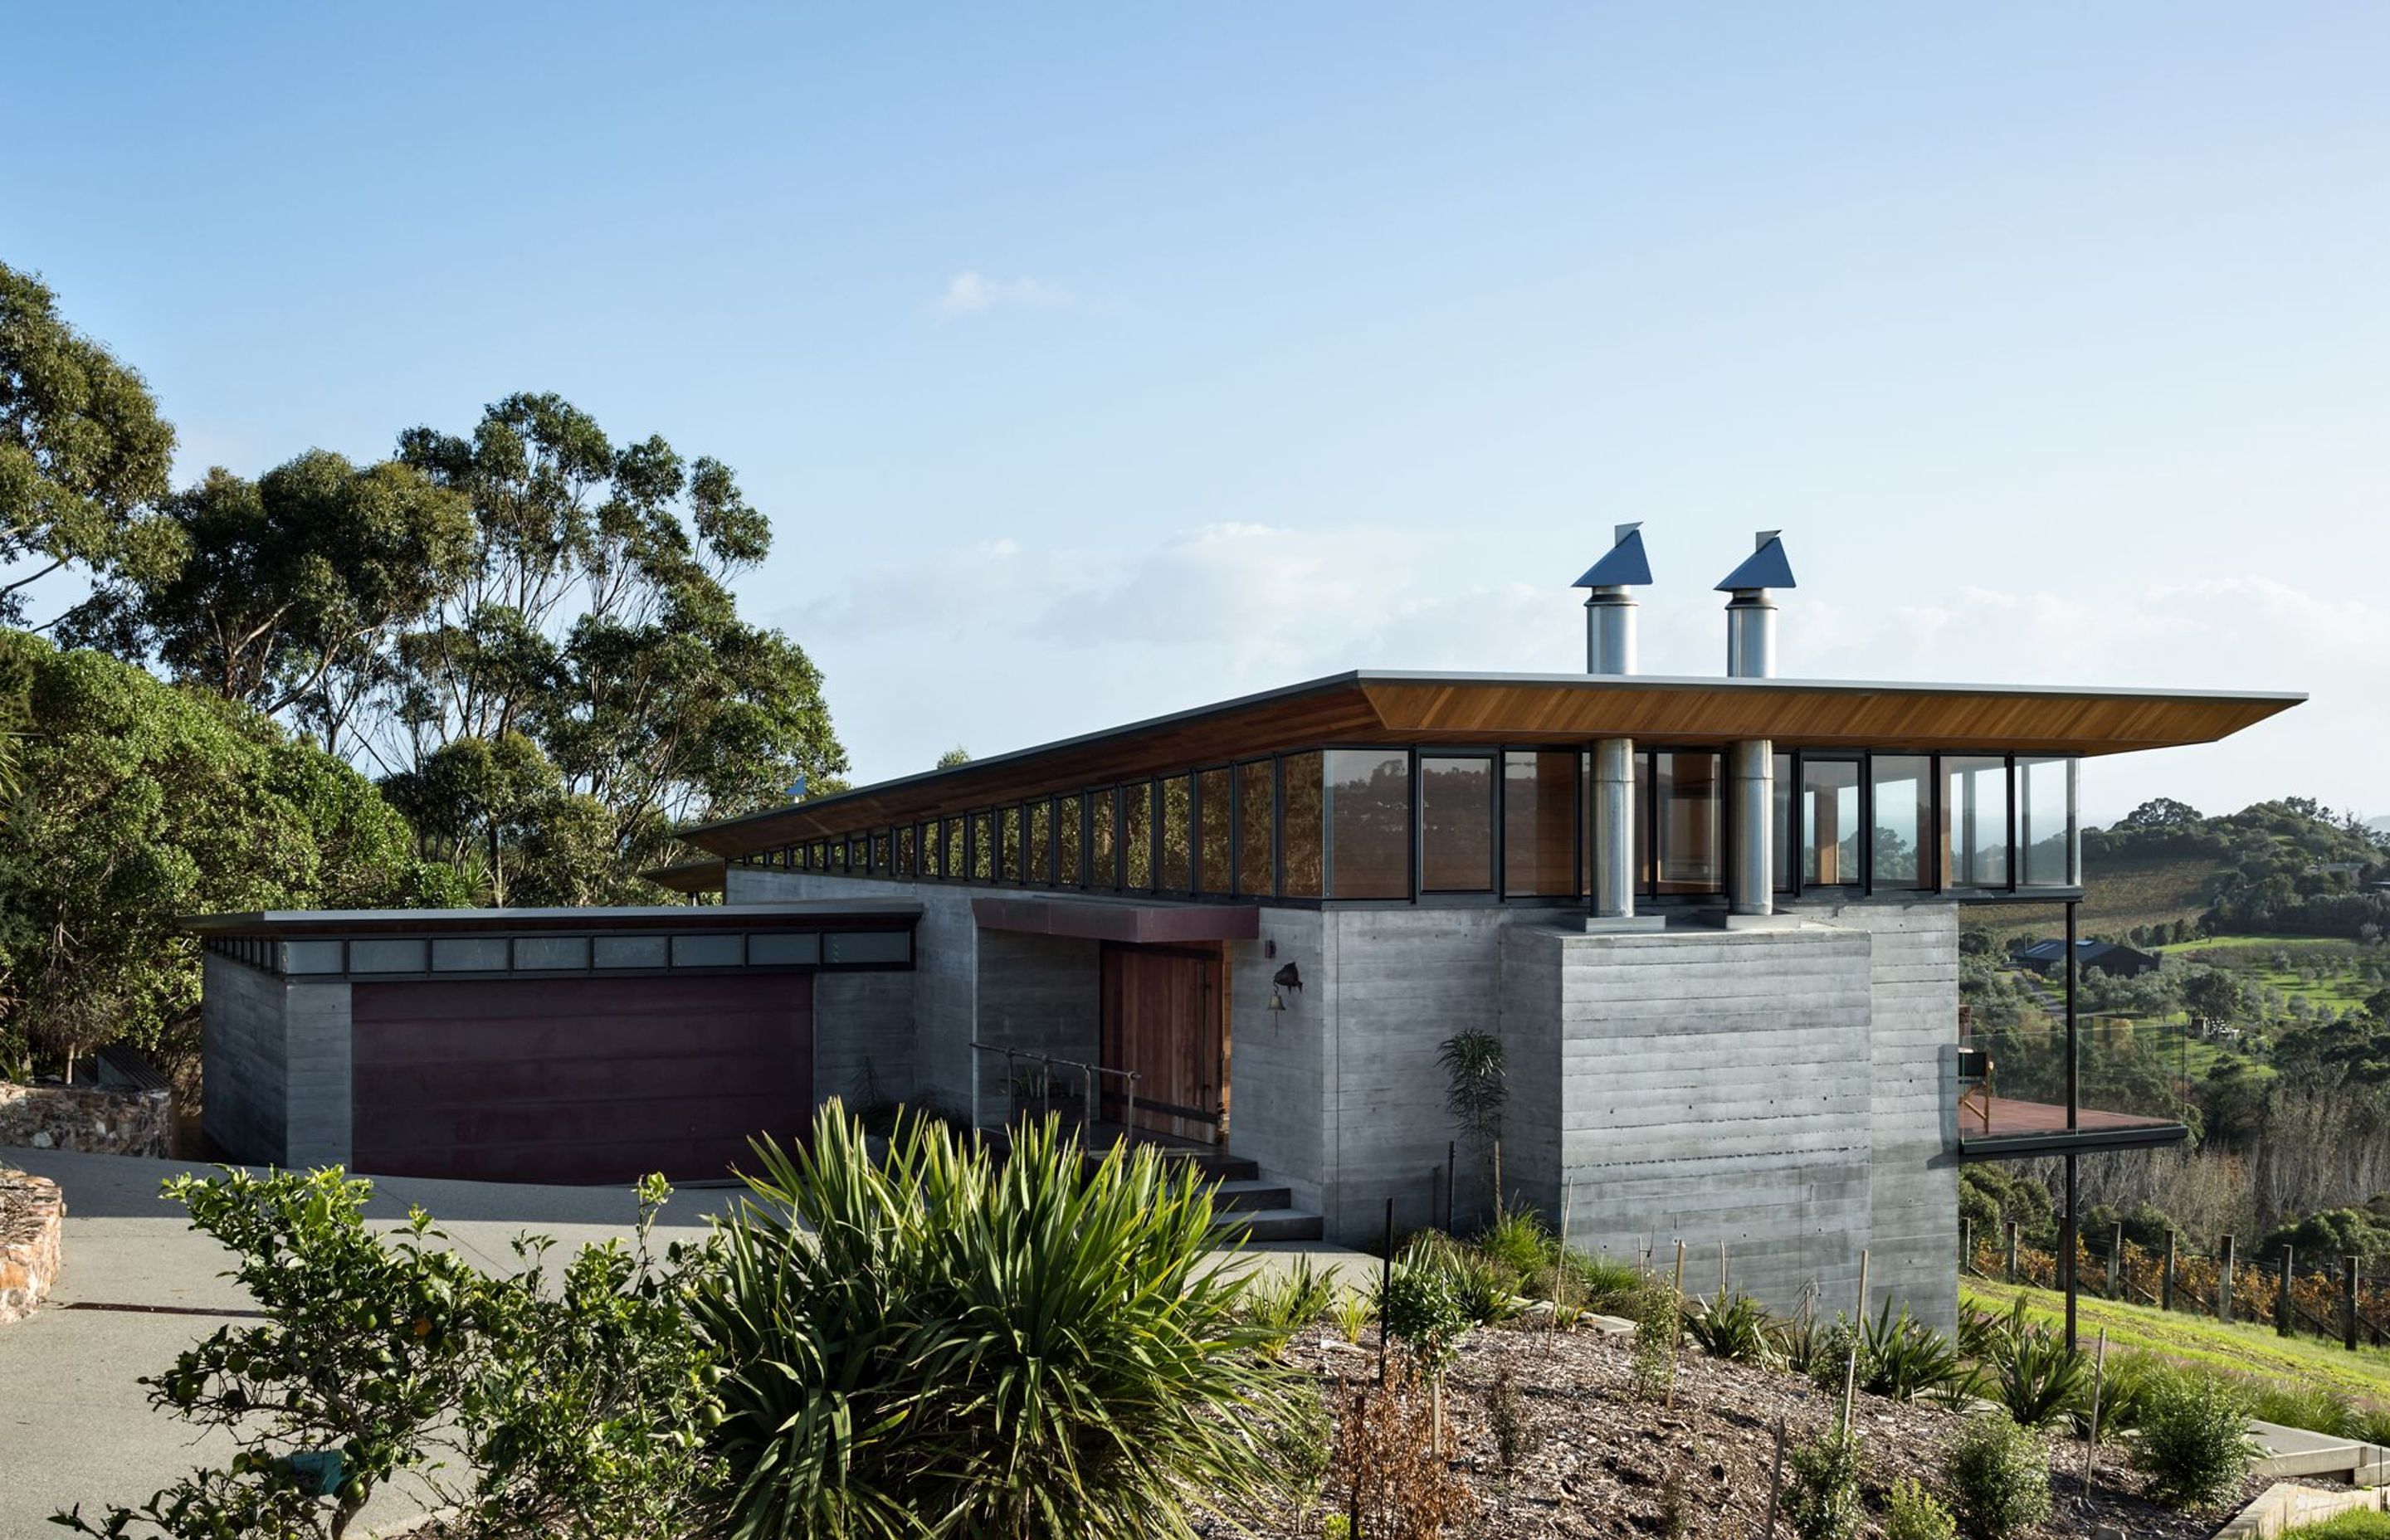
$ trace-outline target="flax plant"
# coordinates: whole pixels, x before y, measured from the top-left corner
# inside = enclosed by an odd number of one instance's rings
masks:
[[[856,1122],[833,1103],[818,1118],[809,1149],[759,1144],[750,1201],[723,1225],[726,1264],[698,1298],[700,1324],[726,1369],[717,1439],[735,1481],[726,1532],[743,1540],[915,1536],[1188,1536],[1188,1497],[1259,1510],[1285,1477],[1273,1435],[1296,1414],[1286,1374],[1259,1353],[1270,1330],[1240,1324],[1246,1284],[1217,1266],[1210,1197],[1201,1187],[1175,1182],[1150,1149],[1091,1160],[1050,1121],[1024,1132],[1003,1163],[927,1119],[904,1122],[876,1164]]]

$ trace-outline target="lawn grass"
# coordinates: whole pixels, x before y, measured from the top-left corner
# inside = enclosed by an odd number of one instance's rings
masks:
[[[2305,1540],[2390,1540],[2390,1515],[2365,1510],[2356,1510],[2318,1524],[2303,1525],[2289,1533]]]
[[[2209,1317],[2086,1296],[2078,1298],[2078,1329],[2087,1347],[2105,1327],[2111,1349],[2139,1350],[2174,1362],[2226,1370],[2264,1380],[2325,1387],[2365,1405],[2390,1408],[2390,1350],[2362,1347],[2352,1353],[2334,1343],[2306,1336],[2281,1338],[2268,1326],[2219,1323]],[[2063,1295],[2054,1291],[1968,1277],[1961,1282],[1961,1302],[1993,1313],[2003,1313],[2022,1295],[2029,1315],[2056,1325],[2063,1321]]]

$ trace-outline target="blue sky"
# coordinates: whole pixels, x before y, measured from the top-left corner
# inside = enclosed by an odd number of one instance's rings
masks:
[[[2307,689],[2311,704],[2230,744],[2108,763],[2086,777],[2096,814],[2164,791],[2213,809],[2291,791],[2390,814],[2390,533],[2383,494],[2390,467],[2390,12],[2375,6],[1453,7],[1315,6],[1184,8],[46,7],[11,20],[11,152],[0,160],[0,260],[45,273],[72,318],[145,369],[183,434],[182,474],[222,462],[251,475],[313,444],[376,456],[408,425],[469,426],[482,404],[516,390],[559,390],[622,437],[654,433],[730,462],[777,528],[777,554],[742,585],[750,609],[813,650],[861,777],[909,773],[957,740],[983,753],[1354,665],[1566,670],[1581,661],[1581,611],[1567,586],[1624,520],[1642,520],[1659,579],[1643,613],[1650,672],[1716,673],[1724,626],[1711,588],[1762,527],[1782,527],[1801,582],[1783,615],[1788,674]]]

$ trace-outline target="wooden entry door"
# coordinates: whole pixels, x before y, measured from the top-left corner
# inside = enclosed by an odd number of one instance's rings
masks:
[[[1224,959],[1219,950],[1106,943],[1102,956],[1101,1052],[1104,1067],[1136,1072],[1134,1127],[1207,1143],[1225,1143],[1228,1111],[1228,1059]],[[1117,1077],[1106,1076],[1103,1097],[1105,1119],[1118,1123],[1126,1112],[1125,1087]]]

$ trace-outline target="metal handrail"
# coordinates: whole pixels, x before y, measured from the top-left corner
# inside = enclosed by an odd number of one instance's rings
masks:
[[[1005,1059],[1005,1071],[1009,1088],[1015,1059],[1026,1059],[1040,1064],[1040,1118],[1050,1114],[1053,1071],[1057,1065],[1080,1072],[1084,1076],[1088,1123],[1095,1123],[1101,1109],[1097,1093],[1097,1076],[1111,1075],[1125,1080],[1123,1126],[1133,1126],[1137,1101],[1136,1087],[1140,1072],[1060,1058],[1050,1054],[970,1040],[970,1046],[978,1051],[1002,1054]]]

